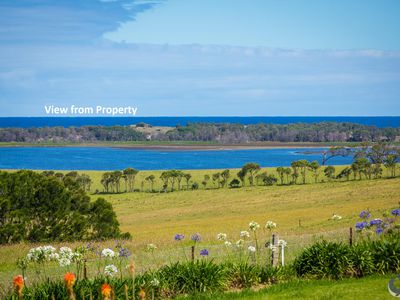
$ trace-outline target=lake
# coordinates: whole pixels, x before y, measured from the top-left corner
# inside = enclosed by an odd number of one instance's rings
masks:
[[[306,159],[310,161],[316,160],[321,162],[323,148],[284,148],[241,150],[201,150],[179,151],[151,150],[103,147],[0,147],[0,169],[24,169],[47,170],[119,170],[131,167],[141,170],[186,169],[213,169],[238,168],[249,162],[255,162],[264,167],[289,166],[291,162],[295,160]],[[337,157],[328,162],[332,165],[351,164],[352,157]]]

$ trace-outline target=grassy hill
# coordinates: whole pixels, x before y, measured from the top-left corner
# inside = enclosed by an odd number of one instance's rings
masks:
[[[300,249],[320,236],[326,236],[334,240],[348,240],[348,227],[353,227],[358,218],[359,211],[369,209],[374,217],[380,217],[385,210],[399,207],[400,197],[400,178],[339,182],[328,182],[313,184],[282,186],[268,186],[248,187],[237,189],[211,189],[190,191],[182,191],[170,193],[145,193],[141,192],[114,194],[91,195],[92,198],[103,197],[112,203],[120,221],[122,231],[129,231],[134,238],[126,243],[126,247],[132,251],[139,270],[163,264],[171,260],[182,259],[182,253],[177,251],[173,236],[177,233],[185,234],[188,238],[192,234],[198,232],[202,237],[201,247],[209,248],[211,257],[219,257],[225,250],[215,236],[220,232],[226,232],[230,241],[234,242],[239,239],[239,230],[247,230],[249,222],[254,220],[263,225],[269,219],[279,224],[275,232],[288,242],[287,259],[291,260]],[[18,257],[24,256],[32,245],[28,244],[0,246],[0,282],[8,281],[17,270],[15,262]],[[89,174],[94,182],[92,190],[101,188],[99,183],[102,172],[89,171],[84,173]],[[158,247],[153,257],[145,250],[147,243],[154,243]],[[194,178],[202,178],[205,173],[212,174],[213,171],[190,171]],[[159,175],[159,172],[140,172],[139,179],[151,174]],[[101,242],[101,246],[115,247],[115,241]],[[333,213],[342,216],[342,220],[336,221],[331,219]],[[260,239],[264,241],[269,233],[261,231]],[[62,243],[69,246],[81,245],[86,243]],[[189,247],[190,241],[182,243]]]

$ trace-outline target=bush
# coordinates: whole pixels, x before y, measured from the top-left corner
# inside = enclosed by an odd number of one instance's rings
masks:
[[[200,260],[193,262],[180,262],[161,268],[157,273],[160,279],[163,283],[163,288],[166,289],[166,295],[173,296],[179,294],[192,294],[204,292],[211,293],[221,291],[225,288],[226,278],[226,274],[224,266],[215,264],[212,260]]]
[[[298,276],[311,275],[319,278],[323,278],[325,277],[337,279],[342,277],[346,274],[350,264],[349,259],[349,255],[350,251],[349,247],[341,243],[333,243],[322,240],[307,248],[294,260],[294,268]]]
[[[400,237],[397,233],[381,236],[378,240],[364,240],[352,246],[339,243],[328,242],[324,240],[316,243],[303,251],[295,260],[293,266],[295,271],[298,276],[304,276],[309,275],[321,278],[326,277],[336,279],[344,277],[360,277],[374,273],[384,274],[392,272],[400,272]]]
[[[246,262],[239,262],[241,263],[229,264],[227,265],[229,281],[231,287],[238,288],[249,288],[254,284],[258,283],[259,279],[259,269],[257,266],[250,264]]]

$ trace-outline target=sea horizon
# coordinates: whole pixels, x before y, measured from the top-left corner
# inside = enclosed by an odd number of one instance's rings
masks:
[[[0,117],[0,128],[15,127],[25,128],[34,127],[53,127],[58,126],[65,127],[76,126],[76,127],[93,125],[108,126],[120,125],[123,126],[132,125],[143,122],[155,126],[165,126],[174,127],[178,125],[184,126],[190,123],[233,123],[247,125],[258,124],[262,123],[269,124],[317,123],[324,122],[343,122],[359,124],[380,127],[400,127],[400,116],[140,116],[134,117],[120,116],[117,117],[105,116],[44,116],[22,117]]]

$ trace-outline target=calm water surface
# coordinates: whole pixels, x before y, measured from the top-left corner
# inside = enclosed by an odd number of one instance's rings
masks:
[[[116,170],[131,167],[141,170],[183,169],[210,169],[237,168],[249,162],[255,162],[264,167],[283,166],[288,166],[292,161],[302,159],[321,161],[321,154],[322,148],[292,149],[261,149],[249,150],[181,151],[150,150],[136,149],[128,149],[101,147],[5,147],[0,149],[0,169],[35,169],[58,170]],[[347,164],[351,163],[352,157],[337,157],[328,162],[333,165]]]

